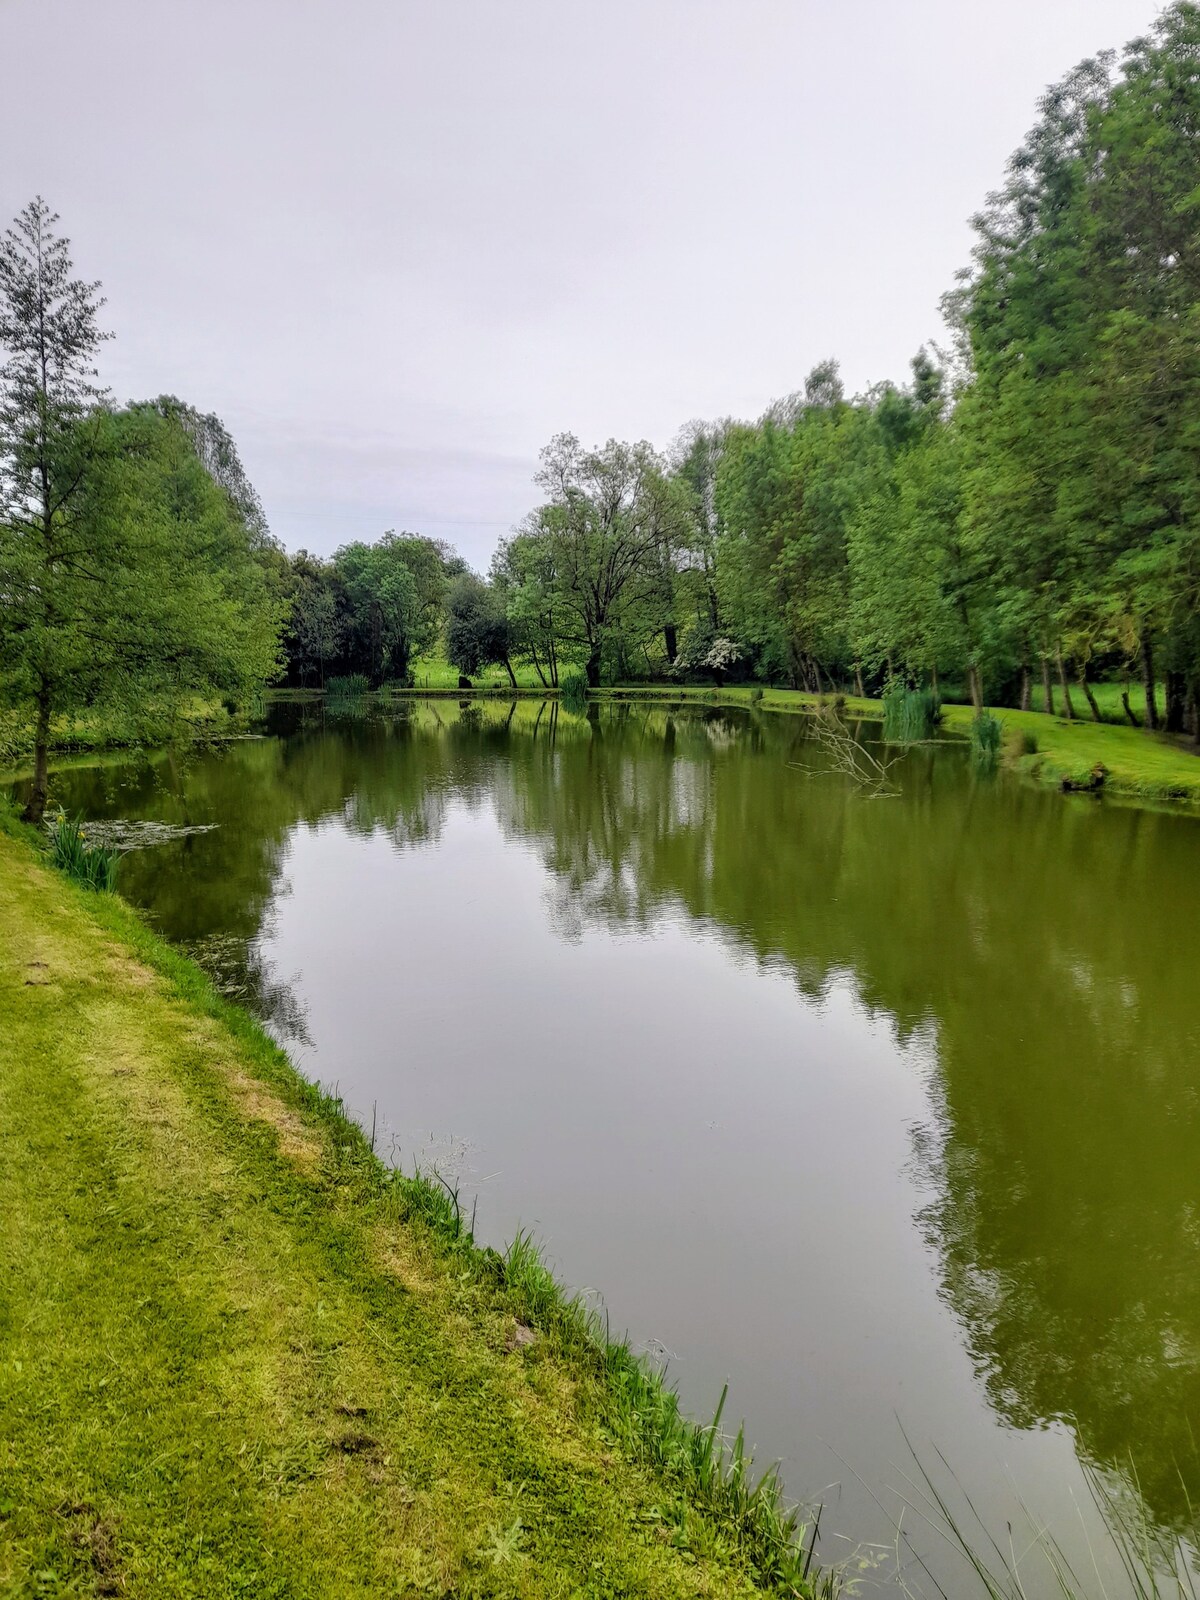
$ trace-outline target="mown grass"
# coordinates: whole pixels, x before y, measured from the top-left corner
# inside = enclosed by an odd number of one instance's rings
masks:
[[[994,713],[1001,723],[1004,760],[1009,767],[1037,781],[1070,788],[1091,788],[1097,767],[1104,768],[1103,792],[1143,799],[1200,801],[1200,758],[1193,743],[1136,729],[1130,725],[1100,724],[1080,718],[1070,722],[1042,714],[999,708]],[[950,732],[969,737],[975,714],[969,706],[944,706],[943,725]]]
[[[248,1015],[218,998],[199,969],[160,942],[118,897],[87,895],[43,866],[7,817],[0,842],[0,1153],[6,1178],[0,1230],[0,1594],[174,1596],[662,1596],[813,1592],[774,1483],[756,1489],[742,1452],[680,1417],[673,1395],[556,1286],[526,1238],[502,1257],[476,1248],[452,1191],[384,1168],[336,1100],[305,1081]]]
[[[412,665],[413,687],[417,690],[440,691],[457,690],[460,673],[458,668],[454,667],[442,656],[431,655],[417,659]],[[470,676],[473,686],[482,690],[511,690],[512,685],[507,672],[502,665],[491,665]],[[513,668],[518,687],[524,690],[542,690],[546,687],[531,663],[514,661]]]

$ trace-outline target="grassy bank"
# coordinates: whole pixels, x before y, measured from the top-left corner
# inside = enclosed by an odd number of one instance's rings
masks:
[[[754,1495],[744,1464],[720,1462],[713,1434],[682,1421],[671,1396],[555,1286],[526,1240],[501,1257],[476,1248],[447,1191],[385,1170],[335,1102],[301,1079],[249,1016],[219,1000],[198,969],[162,944],[117,897],[85,893],[44,867],[9,823],[0,838],[0,1137],[6,1179],[0,1238],[5,1294],[0,1310],[0,1594],[174,1596],[687,1596],[809,1593],[771,1490]]]
[[[1191,740],[1148,733],[1126,724],[1098,723],[1080,718],[1069,721],[1040,713],[998,708],[994,713],[1002,723],[1005,764],[1028,778],[1058,787],[1087,788],[1098,766],[1104,769],[1103,791],[1128,798],[1200,802],[1200,756]],[[970,706],[944,706],[943,726],[952,733],[969,736],[973,713]]]

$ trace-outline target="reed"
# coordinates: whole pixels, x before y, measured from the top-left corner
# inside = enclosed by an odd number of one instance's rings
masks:
[[[86,829],[81,819],[68,817],[60,810],[48,823],[50,858],[53,865],[74,881],[89,890],[110,893],[115,891],[119,854],[116,849],[88,839]]]
[[[917,742],[932,737],[941,718],[941,704],[939,696],[930,689],[911,689],[898,678],[889,682],[882,696],[884,712],[884,738],[890,742],[905,743]]]
[[[568,710],[581,711],[585,707],[588,696],[588,683],[584,673],[577,670],[564,673],[560,681],[561,700]]]
[[[361,672],[347,675],[330,677],[326,680],[325,691],[327,697],[334,699],[344,699],[362,697],[370,692],[369,678]]]
[[[1096,1465],[1083,1461],[1087,1489],[1102,1526],[1098,1544],[1084,1524],[1087,1573],[1077,1571],[1058,1538],[1023,1507],[1027,1530],[1008,1524],[1002,1536],[991,1528],[944,1456],[937,1452],[944,1476],[940,1481],[904,1435],[914,1466],[906,1497],[908,1508],[962,1558],[974,1589],[989,1600],[1028,1600],[1030,1593],[1054,1592],[1064,1600],[1099,1600],[1111,1592],[1107,1576],[1120,1572],[1119,1591],[1134,1600],[1200,1600],[1193,1546],[1177,1534],[1156,1525],[1145,1505],[1131,1464],[1129,1485],[1118,1491]],[[931,1592],[944,1596],[945,1588],[919,1559],[916,1570],[899,1571],[899,1587],[914,1600],[921,1600]]]

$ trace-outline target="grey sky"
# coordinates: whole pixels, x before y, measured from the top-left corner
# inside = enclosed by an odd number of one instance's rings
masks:
[[[941,333],[936,304],[971,248],[968,221],[1032,120],[1037,93],[1083,56],[1144,31],[1158,10],[1154,0],[636,0],[0,0],[0,48],[9,67],[0,108],[0,208],[8,217],[38,191],[61,213],[81,271],[103,280],[115,342],[104,349],[104,374],[121,399],[171,391],[227,420],[283,542],[323,552],[394,525],[448,538],[482,568],[497,538],[532,504],[535,455],[553,432],[569,428],[590,444],[614,435],[665,444],[689,417],[758,414],[827,354],[840,358],[848,389],[904,373],[917,346]]]

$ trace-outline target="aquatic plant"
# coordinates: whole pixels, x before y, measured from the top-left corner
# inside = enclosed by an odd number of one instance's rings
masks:
[[[1003,1535],[989,1526],[943,1454],[937,1454],[948,1481],[940,1483],[904,1434],[915,1467],[907,1481],[906,1505],[961,1556],[979,1592],[990,1600],[1027,1600],[1031,1592],[1043,1593],[1041,1582],[1030,1586],[1034,1568],[1042,1566],[1051,1589],[1065,1600],[1088,1600],[1108,1592],[1101,1566],[1115,1566],[1125,1574],[1122,1590],[1135,1600],[1200,1600],[1200,1583],[1193,1568],[1194,1551],[1183,1537],[1156,1524],[1140,1495],[1136,1472],[1131,1469],[1131,1486],[1117,1488],[1092,1461],[1080,1459],[1089,1494],[1103,1527],[1099,1549],[1085,1526],[1089,1573],[1079,1575],[1058,1538],[1022,1506],[1028,1529],[1007,1525]],[[900,1590],[915,1600],[930,1592],[904,1563],[905,1538],[902,1530],[897,1535],[896,1552]],[[935,1593],[945,1594],[944,1587],[917,1558]]]
[[[70,819],[60,810],[47,824],[52,864],[84,888],[100,892],[115,891],[119,852],[110,846],[90,840],[81,819]]]
[[[326,681],[325,688],[328,698],[349,698],[360,697],[367,694],[370,688],[369,680],[364,673],[354,673],[349,675],[329,677]]]
[[[987,710],[981,710],[974,718],[971,727],[971,747],[975,764],[978,769],[986,771],[994,770],[998,762],[1002,740],[1003,726],[1002,721]]]
[[[900,679],[891,679],[882,694],[884,712],[884,738],[892,742],[908,743],[931,738],[941,717],[940,697],[932,689],[911,689]]]
[[[562,700],[569,710],[580,711],[586,704],[588,696],[588,686],[585,674],[577,669],[564,674],[560,681],[560,687]]]

